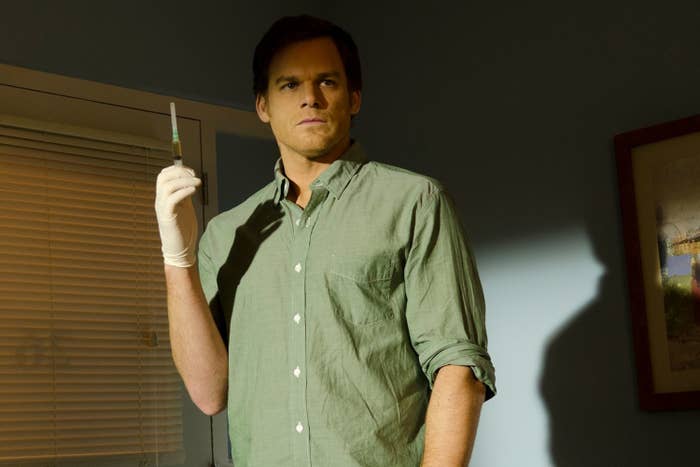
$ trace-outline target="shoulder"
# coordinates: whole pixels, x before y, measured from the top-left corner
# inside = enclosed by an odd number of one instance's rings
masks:
[[[370,184],[375,187],[390,195],[401,197],[404,201],[409,200],[413,200],[418,208],[433,199],[447,195],[444,185],[437,179],[427,175],[418,173],[404,168],[376,161],[369,161],[363,166],[362,173]]]

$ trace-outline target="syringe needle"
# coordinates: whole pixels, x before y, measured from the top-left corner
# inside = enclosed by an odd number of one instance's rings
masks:
[[[178,133],[177,126],[175,107],[175,103],[171,101],[170,106],[171,117],[172,133],[172,142],[173,164],[176,166],[182,166],[182,151]]]

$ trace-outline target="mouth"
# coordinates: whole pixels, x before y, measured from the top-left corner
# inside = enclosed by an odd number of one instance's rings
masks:
[[[325,123],[325,120],[318,118],[308,118],[310,119],[305,119],[298,123],[298,125],[313,124],[318,124]]]

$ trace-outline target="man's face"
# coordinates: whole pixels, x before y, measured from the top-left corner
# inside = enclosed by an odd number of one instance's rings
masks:
[[[257,95],[256,110],[261,120],[270,125],[281,151],[295,153],[309,159],[316,159],[339,149],[349,142],[350,116],[359,112],[361,99],[359,91],[349,92],[342,60],[332,38],[322,37],[292,44],[277,52],[270,63],[268,89],[266,95]]]

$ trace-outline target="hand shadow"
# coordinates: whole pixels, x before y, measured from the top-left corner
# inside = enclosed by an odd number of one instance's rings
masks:
[[[226,260],[219,270],[217,277],[218,291],[209,304],[214,314],[216,324],[227,347],[228,347],[228,332],[230,324],[233,302],[241,279],[249,268],[262,243],[281,225],[284,214],[280,205],[270,200],[258,205],[246,221],[236,229],[234,240]],[[226,305],[224,305],[220,294],[222,290],[227,291]]]
[[[646,412],[639,409],[629,309],[629,304],[625,298],[626,286],[621,261],[613,261],[615,252],[606,250],[615,247],[609,240],[610,230],[605,222],[589,212],[588,231],[598,259],[605,264],[606,273],[601,277],[596,298],[577,314],[547,345],[544,358],[544,367],[540,382],[540,391],[549,415],[550,449],[552,464],[558,467],[587,467],[698,466],[697,437],[700,422],[700,411],[695,410],[680,412]]]

